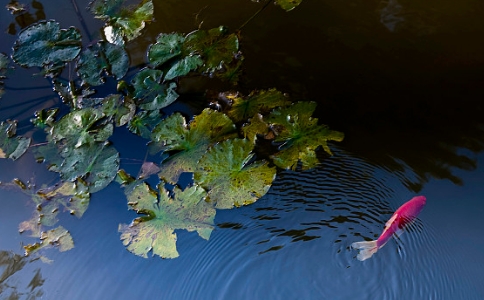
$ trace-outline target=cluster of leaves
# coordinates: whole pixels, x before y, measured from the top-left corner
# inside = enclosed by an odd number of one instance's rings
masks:
[[[37,209],[31,219],[20,224],[20,231],[30,231],[32,235],[40,238],[41,242],[25,247],[27,255],[49,245],[58,245],[62,251],[73,247],[71,235],[61,227],[43,232],[44,227],[55,226],[58,212],[65,210],[79,217],[86,211],[91,194],[103,189],[117,177],[124,187],[129,208],[141,215],[129,224],[120,224],[121,239],[129,251],[146,258],[149,252],[165,258],[177,257],[175,230],[197,231],[202,238],[208,239],[211,233],[216,209],[228,209],[253,203],[267,193],[275,177],[277,168],[313,168],[317,163],[316,152],[320,147],[331,154],[327,141],[341,141],[344,134],[331,130],[312,116],[316,105],[312,102],[292,103],[287,96],[275,89],[254,91],[245,97],[237,92],[220,93],[221,110],[207,108],[190,121],[177,112],[163,118],[161,110],[178,99],[177,86],[178,79],[192,73],[213,77],[235,84],[238,79],[243,58],[239,50],[239,36],[222,26],[208,30],[197,30],[186,35],[175,33],[160,34],[148,50],[147,66],[135,73],[129,81],[124,81],[129,65],[129,57],[124,44],[140,35],[142,29],[153,17],[153,4],[151,0],[144,0],[135,7],[126,7],[123,0],[96,0],[89,6],[95,16],[106,21],[104,29],[105,39],[81,50],[81,35],[76,28],[61,29],[56,21],[41,21],[22,30],[13,48],[12,59],[23,67],[41,67],[46,77],[51,77],[54,89],[70,108],[69,112],[58,118],[59,109],[54,108],[38,111],[31,121],[37,128],[44,130],[47,142],[35,148],[34,153],[38,161],[46,162],[50,170],[59,173],[60,183],[52,187],[45,187],[31,195]],[[141,176],[136,179],[119,169],[120,161],[119,154],[109,141],[115,129],[124,125],[132,132],[148,140],[152,155],[161,152],[160,164],[148,162],[143,165]],[[17,158],[29,148],[30,139],[15,136],[16,122],[0,123],[0,157]],[[89,87],[104,84],[106,75],[118,79],[118,93],[101,98],[93,97],[94,91]],[[266,160],[257,158],[254,148],[261,139],[270,140],[278,149]],[[59,75],[68,61],[74,63],[79,77],[77,81],[64,82]],[[193,184],[182,191],[177,185],[183,172],[192,174]],[[153,189],[143,180],[155,173],[160,179],[157,189]],[[277,1],[286,11],[293,8],[301,1]],[[175,186],[170,193],[165,188],[165,182]]]

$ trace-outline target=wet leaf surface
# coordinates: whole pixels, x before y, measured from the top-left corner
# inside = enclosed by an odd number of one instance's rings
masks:
[[[139,108],[146,110],[159,110],[171,104],[178,99],[178,95],[176,92],[176,84],[173,82],[165,84],[161,84],[163,73],[162,71],[145,68],[136,74],[132,81],[135,90],[134,93],[134,97],[138,102]]]
[[[134,188],[127,196],[130,209],[134,210],[139,214],[145,215],[134,220],[130,225],[120,224],[118,229],[121,233],[121,239],[129,251],[139,256],[147,258],[150,252],[163,258],[174,258],[179,256],[176,246],[176,234],[174,231],[178,229],[184,229],[190,231],[197,231],[200,237],[208,240],[213,229],[213,222],[215,214],[215,210],[210,204],[205,201],[206,193],[201,187],[195,186],[187,188],[183,191],[175,187],[171,198],[162,186],[158,192],[151,190],[147,184],[143,182]]]
[[[101,41],[85,49],[80,55],[77,62],[77,72],[84,82],[90,85],[95,86],[100,85],[104,83],[103,73],[105,72],[119,80],[126,74],[129,66],[129,57],[123,46],[116,45]]]
[[[152,135],[152,139],[155,144],[154,147],[166,152],[171,151],[179,151],[167,160],[162,163],[159,176],[170,183],[176,183],[180,175],[184,172],[193,172],[196,168],[198,161],[211,145],[228,137],[235,132],[235,127],[231,120],[224,114],[210,109],[206,109],[199,115],[195,116],[191,123],[187,125],[184,117],[177,113],[174,114],[161,121],[154,129]]]
[[[200,160],[194,175],[195,182],[207,189],[210,201],[215,202],[218,209],[229,209],[253,203],[267,193],[276,175],[276,168],[269,167],[267,162],[263,161],[255,161],[250,163],[253,156],[251,152],[254,146],[253,143],[245,139],[235,139],[224,141],[212,147]]]
[[[32,139],[26,137],[16,136],[16,121],[6,122],[0,122],[0,158],[9,158],[13,160],[17,159],[25,153],[29,147]]]
[[[154,10],[153,4],[151,0],[144,0],[135,6],[131,6],[127,5],[125,0],[96,0],[91,3],[91,11],[96,17],[106,21],[106,25],[104,29],[104,33],[107,40],[111,43],[120,45],[124,43],[123,38],[130,41],[139,36],[146,25],[146,23],[152,21]]]
[[[64,65],[64,63],[72,60],[78,55],[81,49],[81,35],[79,31],[72,27],[68,29],[60,29],[59,23],[52,21],[41,21],[30,26],[21,31],[18,38],[14,44],[12,57],[15,62],[24,67],[45,67],[48,69],[55,69]]]
[[[271,124],[281,126],[281,129],[274,140],[277,143],[282,143],[279,149],[282,150],[271,156],[273,161],[277,166],[287,169],[296,169],[298,162],[302,161],[302,169],[308,169],[316,166],[319,162],[315,152],[320,145],[328,154],[332,154],[326,141],[342,141],[344,137],[343,133],[331,130],[325,125],[318,125],[318,119],[311,117],[316,107],[316,102],[298,102],[288,107],[276,109],[267,117],[267,122]]]

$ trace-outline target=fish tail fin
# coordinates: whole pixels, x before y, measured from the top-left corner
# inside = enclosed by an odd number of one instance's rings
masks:
[[[357,257],[358,260],[363,261],[369,258],[378,251],[377,241],[375,240],[372,241],[367,241],[355,242],[351,244],[352,248],[359,250]]]

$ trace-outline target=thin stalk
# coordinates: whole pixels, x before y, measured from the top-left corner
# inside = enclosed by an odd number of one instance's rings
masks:
[[[272,3],[272,0],[267,0],[265,4],[253,15],[239,27],[239,31],[244,27],[260,13],[267,7],[268,7],[268,5]]]

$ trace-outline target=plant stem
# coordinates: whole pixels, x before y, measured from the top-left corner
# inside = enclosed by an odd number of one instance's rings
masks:
[[[267,0],[265,4],[253,15],[238,28],[239,31],[244,27],[251,21],[260,13],[267,7],[268,7],[268,5],[272,3],[272,0]]]

